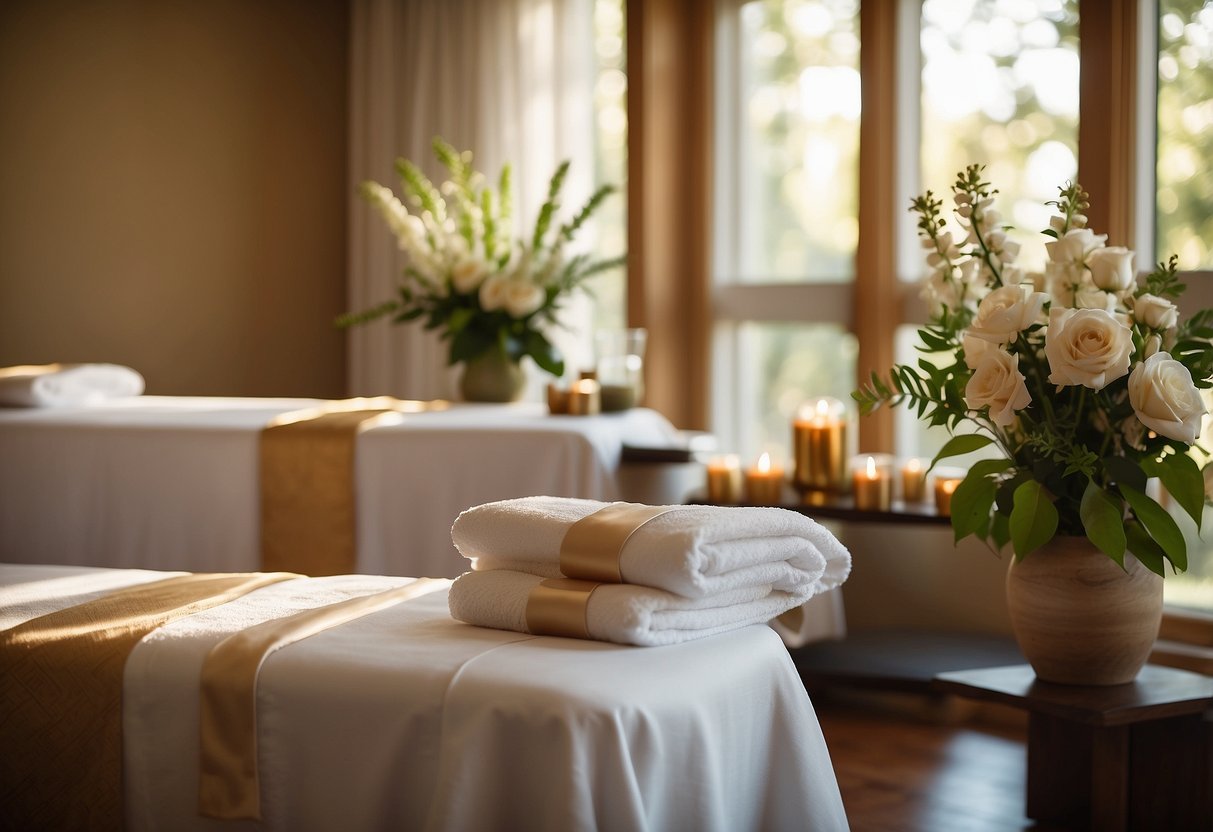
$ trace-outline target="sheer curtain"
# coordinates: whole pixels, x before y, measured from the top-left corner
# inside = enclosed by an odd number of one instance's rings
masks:
[[[515,232],[530,228],[545,197],[549,177],[563,158],[573,160],[562,201],[567,211],[579,207],[592,191],[594,158],[593,97],[594,66],[592,0],[353,0],[351,33],[350,228],[349,309],[360,310],[392,297],[404,262],[383,222],[354,194],[357,183],[370,178],[401,193],[393,165],[399,156],[417,163],[435,183],[445,178],[430,149],[435,135],[474,153],[474,166],[495,181],[503,162],[513,167]],[[395,325],[381,321],[349,331],[349,385],[351,395],[393,395],[410,398],[453,398],[456,375],[446,367],[446,344],[417,324]],[[588,302],[581,297],[567,309],[567,329],[551,333],[563,351],[570,371],[589,363]],[[530,366],[531,387],[541,386],[540,371]]]

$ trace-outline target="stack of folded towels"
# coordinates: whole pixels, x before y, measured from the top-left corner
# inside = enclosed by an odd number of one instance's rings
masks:
[[[86,363],[73,364],[24,365],[0,368],[0,406],[23,407],[62,407],[94,404],[107,399],[141,395],[145,384],[143,376],[132,368],[116,364]]]
[[[584,635],[597,640],[645,646],[671,644],[771,620],[820,593],[838,587],[850,572],[850,554],[829,531],[799,513],[774,507],[726,507],[695,505],[671,507],[636,528],[618,551],[618,582],[597,582],[584,605]],[[475,625],[528,632],[528,605],[537,587],[549,579],[561,579],[561,549],[567,532],[578,522],[606,508],[622,505],[570,498],[531,497],[484,504],[461,513],[452,527],[452,539],[458,551],[471,561],[471,570],[455,580],[449,594],[450,612],[455,618]]]

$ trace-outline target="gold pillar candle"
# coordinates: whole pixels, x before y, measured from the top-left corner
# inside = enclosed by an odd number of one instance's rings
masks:
[[[596,380],[590,379],[583,379],[573,383],[569,391],[568,404],[568,412],[572,415],[595,415],[601,411],[600,386]]]
[[[794,472],[793,481],[800,488],[838,492],[846,490],[846,435],[845,408],[837,399],[824,397],[803,406],[793,422]]]
[[[716,504],[736,504],[742,501],[742,473],[739,459],[735,454],[712,458],[707,464],[707,490],[708,502]]]
[[[864,511],[890,511],[892,501],[893,481],[888,458],[882,456],[866,455],[856,459],[853,464],[852,482],[855,508]]]
[[[547,386],[547,400],[550,414],[567,414],[569,411],[569,390],[565,388],[558,382],[550,382]]]
[[[960,477],[940,476],[935,479],[934,489],[936,510],[940,516],[951,516],[951,502],[953,494],[962,481]]]
[[[764,452],[754,467],[750,468],[745,475],[746,502],[753,505],[777,505],[782,502],[783,486],[783,469],[771,463],[770,453]]]
[[[926,471],[922,460],[918,458],[912,458],[905,461],[901,469],[902,498],[906,504],[915,504],[924,502],[926,498]]]

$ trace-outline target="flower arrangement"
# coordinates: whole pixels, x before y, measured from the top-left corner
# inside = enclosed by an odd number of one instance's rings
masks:
[[[372,181],[361,183],[360,193],[376,208],[408,257],[397,297],[363,311],[338,317],[338,326],[360,325],[390,315],[397,324],[422,319],[426,329],[441,329],[441,337],[449,341],[449,364],[467,362],[495,349],[515,363],[528,354],[540,368],[559,377],[564,373],[564,361],[543,330],[555,324],[561,302],[591,276],[623,264],[625,257],[594,261],[586,253],[568,257],[565,248],[615,187],[602,185],[568,223],[554,225],[561,191],[570,163],[561,162],[552,177],[530,238],[511,239],[512,206],[510,166],[503,166],[495,193],[482,174],[473,169],[471,152],[459,152],[441,138],[435,138],[432,149],[450,177],[437,189],[415,164],[400,158],[396,164],[403,190],[415,214],[389,188]]]
[[[1043,274],[1028,274],[1015,264],[1018,245],[1009,239],[994,202],[995,192],[975,164],[958,175],[952,191],[963,240],[947,231],[942,202],[929,191],[912,202],[930,271],[922,292],[932,309],[931,322],[920,331],[920,352],[945,356],[941,362],[922,357],[915,366],[898,365],[883,379],[877,373],[853,395],[864,414],[882,405],[907,404],[932,425],[946,426],[953,435],[934,461],[994,446],[997,457],[976,461],[952,497],[951,519],[956,541],[973,534],[1000,549],[1009,542],[1018,560],[1060,535],[1084,536],[1123,567],[1126,549],[1159,576],[1168,561],[1176,572],[1187,567],[1186,541],[1173,516],[1147,493],[1147,480],[1156,477],[1200,527],[1205,495],[1202,471],[1188,451],[1196,443],[1205,409],[1199,389],[1213,386],[1213,310],[1202,310],[1181,323],[1176,303],[1185,288],[1177,279],[1175,257],[1161,264],[1138,285],[1130,249],[1105,245],[1106,237],[1087,228],[1088,196],[1077,183],[1061,187],[1047,234],[1048,263]],[[955,433],[963,422],[975,427],[974,432]]]

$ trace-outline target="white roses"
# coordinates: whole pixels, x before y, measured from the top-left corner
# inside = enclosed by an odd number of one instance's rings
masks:
[[[1025,378],[1018,368],[1018,357],[998,348],[984,350],[966,386],[964,399],[967,407],[975,411],[988,405],[990,419],[998,426],[1004,427],[1012,423],[1016,411],[1026,407],[1032,400],[1026,387]]]
[[[1135,367],[1128,380],[1128,391],[1130,402],[1138,418],[1144,425],[1162,436],[1191,444],[1197,440],[1206,408],[1187,368],[1165,352],[1157,352]]]
[[[1133,348],[1132,330],[1113,314],[1101,309],[1067,309],[1054,307],[1050,309],[1049,321],[1044,348],[1050,369],[1049,381],[1059,386],[1081,385],[1098,391],[1128,373]]]
[[[979,304],[974,320],[967,332],[968,336],[998,344],[1004,344],[1014,340],[1018,333],[1030,327],[1040,319],[1047,294],[1032,291],[1030,286],[1004,286],[989,293]]]
[[[1169,300],[1147,293],[1135,298],[1133,305],[1133,317],[1136,322],[1156,330],[1164,331],[1176,328],[1178,321],[1178,311],[1175,305]]]

